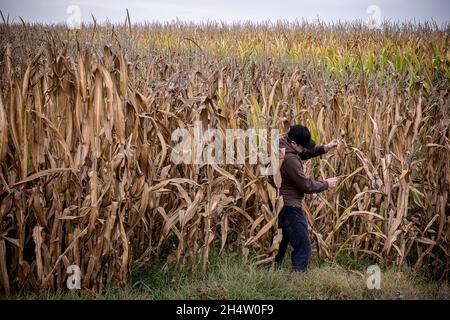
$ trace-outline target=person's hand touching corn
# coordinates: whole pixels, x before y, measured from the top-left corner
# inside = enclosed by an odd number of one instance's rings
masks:
[[[327,144],[324,145],[325,151],[327,152],[332,150],[337,149],[340,147],[340,143],[339,139],[333,139],[332,141]]]
[[[338,178],[336,177],[331,177],[333,178],[329,178],[325,180],[328,184],[328,187],[329,189],[334,188],[336,187],[338,180]]]

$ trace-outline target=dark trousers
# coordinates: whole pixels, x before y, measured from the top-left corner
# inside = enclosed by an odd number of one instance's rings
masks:
[[[275,258],[275,263],[279,266],[283,260],[289,243],[291,244],[294,249],[291,258],[293,271],[300,272],[306,272],[311,254],[311,245],[308,234],[308,224],[305,215],[300,207],[284,206],[279,215],[279,226],[282,230],[283,235],[278,254]]]

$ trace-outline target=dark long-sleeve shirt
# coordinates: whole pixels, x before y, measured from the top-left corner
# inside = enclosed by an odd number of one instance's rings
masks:
[[[323,154],[326,152],[324,146],[320,145],[310,149],[303,148],[300,152],[297,152],[283,136],[280,140],[280,148],[285,148],[285,155],[283,163],[280,170],[282,181],[280,189],[280,193],[283,197],[285,207],[286,206],[292,206],[301,207],[301,202],[305,194],[318,193],[328,189],[328,183],[325,181],[317,181],[312,179],[305,174],[303,169],[302,160],[306,160]]]

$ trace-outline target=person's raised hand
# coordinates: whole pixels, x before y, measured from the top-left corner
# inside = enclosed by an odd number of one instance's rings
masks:
[[[339,148],[340,146],[340,141],[337,139],[333,139],[332,141],[325,145],[325,150],[328,151]]]

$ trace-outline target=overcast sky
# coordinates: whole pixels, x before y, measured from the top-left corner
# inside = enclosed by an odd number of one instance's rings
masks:
[[[378,13],[368,8],[374,5],[379,9],[379,15],[382,20],[400,21],[411,20],[421,21],[428,20],[435,20],[439,25],[450,21],[450,0],[406,0],[402,1],[386,0],[314,0],[310,1],[296,0],[273,0],[269,1],[259,0],[146,0],[18,0],[0,0],[0,8],[5,16],[9,13],[11,21],[20,22],[19,16],[29,22],[59,23],[64,22],[76,13],[70,6],[74,5],[78,6],[82,21],[91,21],[91,13],[100,21],[124,22],[127,8],[129,9],[132,22],[155,21],[165,22],[177,19],[197,22],[211,20],[229,22],[246,20],[257,21],[282,19],[291,21],[297,19],[332,21],[366,20],[369,15]]]

